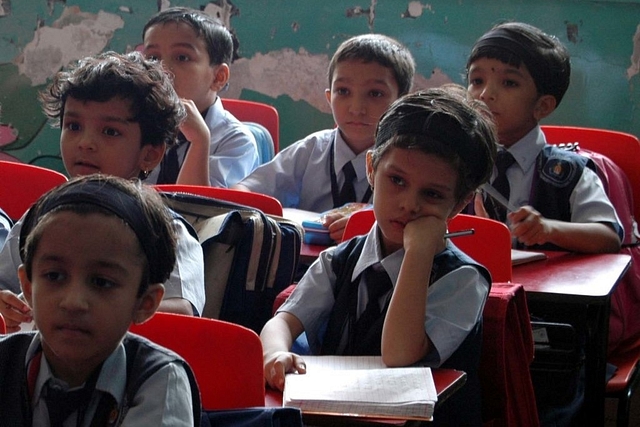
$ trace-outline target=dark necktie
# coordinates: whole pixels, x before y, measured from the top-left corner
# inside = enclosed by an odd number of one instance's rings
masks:
[[[340,191],[337,205],[334,207],[338,207],[351,202],[356,202],[356,197],[355,192],[354,183],[356,176],[355,170],[351,161],[349,161],[343,166],[342,171],[344,175],[345,180],[343,185]]]
[[[175,184],[181,167],[178,157],[178,148],[185,144],[189,144],[182,133],[179,133],[176,143],[166,149],[167,150],[160,164],[160,169],[156,184]]]
[[[510,187],[506,172],[509,167],[515,163],[515,159],[511,153],[505,150],[503,150],[498,152],[496,160],[497,176],[491,185],[508,200],[510,196]],[[492,200],[494,214],[490,215],[495,219],[502,222],[506,222],[506,208],[499,203]]]
[[[49,379],[43,390],[43,397],[47,405],[51,427],[62,427],[64,421],[72,414],[80,409],[85,410],[91,398],[92,390],[87,390],[87,386],[77,390],[69,391],[56,384],[53,379]]]
[[[368,302],[365,309],[357,320],[355,325],[356,337],[363,337],[381,315],[382,310],[379,303],[380,298],[392,289],[392,282],[384,268],[379,271],[372,266],[365,270],[364,274],[368,297]]]

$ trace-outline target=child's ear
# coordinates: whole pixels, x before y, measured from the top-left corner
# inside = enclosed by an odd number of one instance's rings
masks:
[[[21,264],[18,269],[18,276],[21,286],[22,291],[26,301],[30,307],[32,305],[32,285],[31,281],[27,278],[27,272],[24,264]]]
[[[155,145],[147,144],[142,147],[141,152],[139,166],[141,171],[149,172],[153,170],[161,161],[163,157],[166,148],[165,144]]]
[[[366,174],[369,185],[370,185],[372,189],[374,185],[374,175],[373,158],[373,154],[372,150],[368,150],[366,154]]]
[[[229,66],[225,63],[218,65],[214,73],[214,78],[210,87],[212,91],[217,92],[221,91],[225,87],[230,77],[230,71]]]
[[[332,89],[328,88],[326,89],[325,90],[325,96],[327,101],[330,107],[331,105],[331,90]]]
[[[534,108],[534,116],[538,122],[539,121],[546,117],[554,111],[557,105],[555,96],[550,95],[543,95],[536,101],[536,105]]]
[[[161,302],[164,295],[164,286],[159,283],[157,284],[151,284],[144,293],[138,300],[136,308],[133,314],[133,323],[138,324],[144,323],[146,321],[156,312]]]

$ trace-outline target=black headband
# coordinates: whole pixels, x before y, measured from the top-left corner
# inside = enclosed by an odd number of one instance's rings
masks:
[[[544,93],[548,92],[543,86],[552,84],[550,74],[547,70],[548,66],[543,60],[532,53],[534,50],[531,46],[526,44],[521,40],[513,35],[513,32],[502,28],[498,28],[488,32],[479,39],[475,44],[473,50],[475,52],[481,52],[483,48],[497,48],[508,52],[523,62],[527,68],[533,79],[539,92]]]
[[[165,280],[158,278],[158,271],[164,271],[155,265],[159,260],[157,242],[153,237],[155,233],[146,217],[144,208],[138,199],[127,194],[107,181],[79,181],[78,183],[69,185],[52,196],[47,196],[29,210],[24,220],[20,233],[19,249],[23,263],[25,258],[23,251],[27,237],[38,222],[49,212],[56,208],[65,205],[92,204],[106,210],[120,218],[134,231],[147,258],[149,266],[150,283],[160,283]]]

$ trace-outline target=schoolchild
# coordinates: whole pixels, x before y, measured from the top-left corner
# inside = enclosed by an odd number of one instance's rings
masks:
[[[233,58],[233,38],[228,29],[217,19],[201,11],[183,7],[173,7],[161,11],[149,19],[142,32],[145,55],[149,58],[161,61],[164,67],[174,75],[173,83],[176,91],[180,97],[192,100],[205,121],[210,133],[210,141],[205,151],[200,150],[198,155],[201,162],[208,162],[208,177],[192,183],[222,187],[229,187],[242,179],[259,165],[258,151],[255,139],[249,128],[226,111],[218,94],[228,86],[230,77],[230,65]],[[194,145],[187,135],[182,135],[175,146],[168,149],[160,166],[152,172],[147,181],[151,183],[174,183],[184,167],[185,157],[193,154]]]
[[[126,425],[189,426],[200,425],[199,392],[191,369],[180,356],[145,339],[127,332],[131,323],[143,323],[154,314],[163,296],[163,283],[168,277],[175,262],[175,237],[169,213],[157,193],[129,180],[97,174],[72,179],[42,196],[24,217],[20,239],[21,266],[18,270],[23,293],[32,310],[37,330],[6,335],[0,339],[0,417],[2,425],[55,426]]]
[[[138,51],[123,55],[113,52],[107,52],[83,60],[56,75],[46,90],[40,94],[45,114],[51,119],[61,123],[60,150],[66,171],[72,177],[98,173],[136,180],[155,167],[161,160],[166,146],[173,142],[179,126],[185,118],[185,111],[171,84],[170,78],[158,63],[146,60]],[[193,237],[183,220],[177,217],[171,222],[178,237],[177,262],[168,280],[164,284],[166,292],[158,310],[186,314],[201,313],[205,303],[204,284],[204,265],[202,249],[197,239]],[[11,230],[0,256],[0,313],[4,316],[8,331],[15,332],[22,323],[32,322],[30,307],[17,295],[20,291],[17,270],[21,262],[18,246],[22,222],[18,221]]]
[[[389,107],[378,125],[374,148],[366,153],[366,176],[373,190],[373,207],[377,221],[369,233],[323,251],[301,280],[291,295],[261,331],[264,353],[265,380],[272,387],[282,389],[285,372],[305,373],[304,357],[290,351],[295,339],[305,332],[311,354],[360,355],[380,355],[387,366],[407,366],[419,363],[429,366],[462,369],[467,373],[467,382],[463,389],[438,409],[434,418],[441,425],[480,425],[480,391],[477,373],[480,354],[482,312],[491,284],[489,272],[463,253],[450,241],[444,237],[449,219],[456,215],[472,199],[475,189],[490,176],[496,151],[496,142],[492,124],[467,101],[442,89],[432,89],[403,96]]]
[[[380,116],[393,101],[410,91],[415,70],[414,60],[409,50],[396,40],[381,34],[366,34],[353,37],[341,43],[330,61],[328,72],[329,88],[324,91],[331,108],[337,127],[313,133],[278,153],[272,161],[259,167],[235,187],[242,189],[270,195],[278,199],[284,207],[292,207],[315,212],[323,212],[350,202],[370,202],[371,194],[366,177],[365,152],[373,146],[375,129]],[[346,220],[333,217],[325,224],[329,229],[334,240],[340,241]]]
[[[558,107],[570,83],[570,58],[566,47],[556,38],[529,24],[518,22],[506,22],[493,27],[475,42],[467,62],[468,92],[472,97],[485,103],[494,117],[501,146],[490,182],[509,200],[516,210],[507,214],[493,198],[477,196],[473,205],[476,213],[505,222],[509,226],[517,248],[559,250],[592,253],[620,251],[623,228],[596,172],[594,163],[585,157],[548,144],[539,123]],[[533,380],[541,426],[562,426],[575,424],[584,396],[584,369],[576,371],[572,387]],[[538,321],[570,323],[576,330],[575,352],[583,354],[586,313],[533,302],[528,305],[532,318]]]
[[[584,157],[548,144],[538,122],[552,113],[560,103],[570,83],[570,60],[568,52],[558,39],[528,24],[516,22],[508,22],[496,26],[479,38],[473,47],[467,63],[469,94],[487,105],[494,118],[502,147],[490,182],[499,189],[503,188],[506,175],[507,199],[518,209],[504,216],[499,205],[489,197],[484,204],[479,196],[475,202],[476,213],[483,213],[509,224],[518,247],[567,250],[581,252],[617,252],[621,246],[622,229],[614,208],[608,198],[591,162]],[[497,166],[505,164],[506,173],[500,174]]]

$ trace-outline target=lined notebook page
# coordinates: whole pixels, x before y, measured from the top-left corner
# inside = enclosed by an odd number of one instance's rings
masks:
[[[430,368],[422,367],[394,368],[386,368],[379,357],[321,356],[306,357],[307,374],[290,374],[286,375],[283,399],[284,406],[293,406],[301,408],[303,412],[378,417],[394,417],[412,419],[431,419],[437,396]]]

